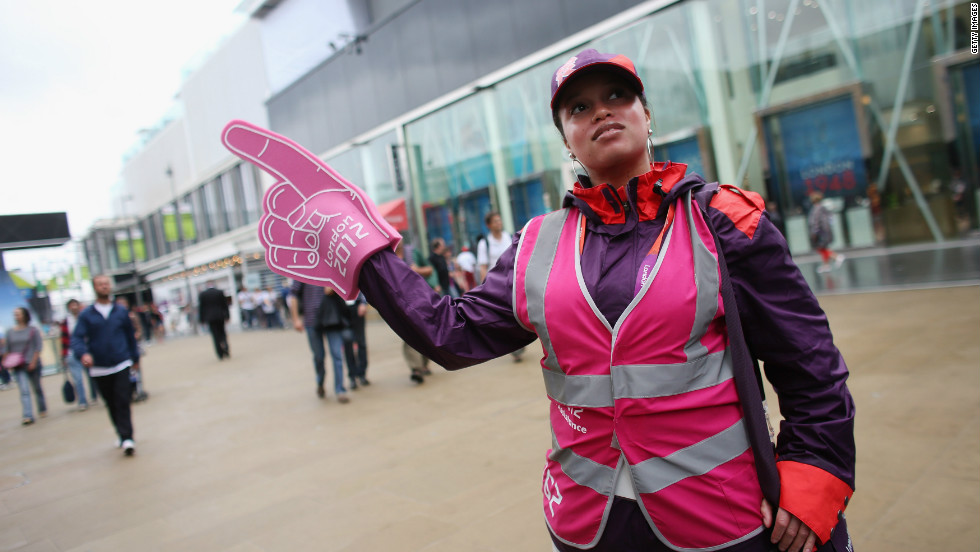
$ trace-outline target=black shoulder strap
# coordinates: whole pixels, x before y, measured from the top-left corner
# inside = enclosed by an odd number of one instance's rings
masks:
[[[721,274],[721,290],[725,312],[725,316],[733,362],[734,382],[743,407],[748,438],[754,452],[756,468],[764,498],[776,509],[779,504],[780,483],[778,471],[776,467],[774,447],[769,437],[769,423],[765,409],[761,377],[756,360],[750,353],[744,337],[730,276],[721,243],[707,213],[707,205],[718,188],[715,182],[713,189],[697,194],[697,201],[705,221],[711,231],[718,254],[719,266]]]

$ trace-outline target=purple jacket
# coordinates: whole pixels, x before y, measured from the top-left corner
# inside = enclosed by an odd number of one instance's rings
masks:
[[[708,219],[717,234],[726,259],[746,341],[752,355],[763,363],[765,374],[776,390],[782,417],[777,446],[778,458],[816,467],[854,488],[854,405],[845,383],[848,371],[832,337],[827,318],[790,255],[784,238],[764,213],[757,211],[751,232],[746,234],[744,221],[711,205],[707,210]],[[363,266],[359,282],[363,293],[397,334],[411,346],[447,369],[459,369],[495,358],[532,343],[537,336],[523,329],[515,320],[512,303],[514,261],[518,234],[509,250],[503,254],[483,284],[457,299],[439,296],[389,249],[375,254]],[[667,206],[688,189],[698,190],[706,184],[696,175],[683,177],[684,165],[658,165],[659,169],[633,180],[619,192],[608,185],[591,187],[586,180],[565,196],[564,206],[580,209],[587,217],[582,269],[585,284],[599,309],[613,325],[633,298],[636,273],[665,222]],[[652,186],[640,185],[659,176],[667,193],[663,201],[651,196]]]

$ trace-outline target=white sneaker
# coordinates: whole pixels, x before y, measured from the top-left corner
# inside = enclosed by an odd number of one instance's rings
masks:
[[[845,255],[841,254],[838,254],[835,260],[835,268],[840,268],[845,260],[846,259]]]
[[[126,456],[132,456],[135,450],[135,444],[133,440],[128,439],[121,442],[121,446]]]

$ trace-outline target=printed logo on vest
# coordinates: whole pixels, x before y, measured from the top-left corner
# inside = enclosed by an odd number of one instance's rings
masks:
[[[548,501],[549,508],[553,518],[554,516],[554,505],[556,504],[560,505],[563,499],[556,480],[552,476],[549,470],[546,469],[543,487],[543,492]],[[554,489],[552,492],[552,486]]]
[[[558,410],[571,428],[584,434],[587,433],[587,428],[574,422],[569,415],[569,413],[577,419],[581,419],[582,408],[573,409],[567,406],[557,405]]]

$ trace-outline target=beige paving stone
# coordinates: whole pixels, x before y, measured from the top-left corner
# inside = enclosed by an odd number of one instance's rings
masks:
[[[272,530],[297,518],[305,516],[315,511],[315,504],[308,499],[299,498],[276,502],[265,501],[260,508],[248,508],[230,517],[217,518],[205,528],[186,537],[173,539],[165,543],[168,550],[221,550],[247,543],[263,547],[255,542],[256,538]]]
[[[4,519],[0,526],[0,550],[5,551],[22,549],[30,544],[30,542],[20,529],[9,519]]]
[[[267,550],[260,547],[250,542],[245,542],[223,549],[227,552],[267,552]],[[274,548],[268,550],[276,550]]]
[[[519,365],[505,358],[451,374],[440,369],[421,386],[413,385],[401,357],[401,342],[376,318],[368,323],[371,386],[352,392],[349,405],[316,398],[306,337],[291,331],[232,332],[232,360],[218,362],[206,335],[169,340],[149,347],[144,363],[149,400],[133,406],[138,452],[128,460],[117,450],[104,406],[77,413],[56,394],[61,376],[44,378],[51,414],[31,427],[20,427],[17,392],[0,392],[0,483],[0,550],[187,551],[388,550],[409,551],[551,551],[541,508],[540,479],[549,442],[548,408],[534,344]],[[820,297],[851,372],[850,386],[857,405],[858,491],[847,512],[858,551],[979,550],[978,519],[980,512],[980,338],[980,287]],[[778,407],[769,389],[770,405],[778,424]]]
[[[967,552],[977,549],[972,545],[980,542],[980,527],[977,523],[977,513],[980,508],[979,486],[976,481],[968,482],[958,478],[945,477],[931,473],[910,487],[888,510],[886,515],[867,537],[867,543],[893,544],[897,546],[910,546],[914,550],[938,550],[954,552]],[[945,512],[942,516],[935,516],[936,511]]]
[[[169,542],[179,533],[179,529],[163,521],[150,519],[144,522],[133,524],[112,532],[105,537],[82,543],[73,543],[63,544],[57,549],[73,552],[113,550],[138,550],[152,552],[166,550]]]
[[[430,542],[444,539],[454,531],[455,526],[427,516],[410,516],[391,523],[376,527],[374,531],[356,536],[348,541],[347,545],[336,549],[346,551],[375,550],[421,550]]]
[[[19,552],[59,552],[62,550],[50,541],[45,539],[46,540],[36,541],[21,547],[15,549]]]

